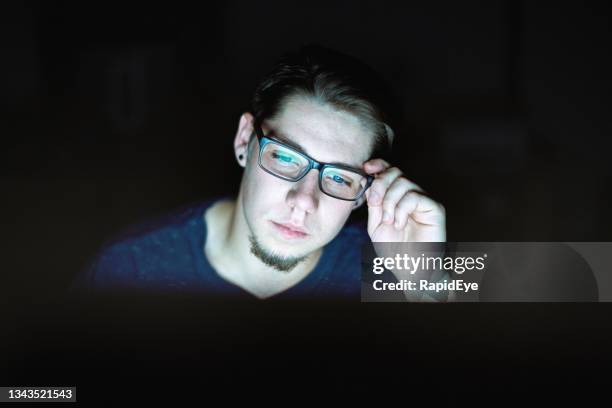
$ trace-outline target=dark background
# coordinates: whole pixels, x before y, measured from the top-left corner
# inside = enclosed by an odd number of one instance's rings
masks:
[[[398,130],[394,164],[447,207],[449,241],[610,241],[612,234],[609,204],[612,194],[609,159],[612,128],[612,57],[610,12],[604,7],[582,2],[541,4],[525,1],[439,1],[404,3],[331,1],[289,2],[208,1],[197,6],[174,2],[155,3],[42,1],[0,3],[0,42],[3,48],[0,75],[3,211],[2,297],[11,310],[61,291],[107,237],[126,225],[160,214],[188,202],[236,192],[241,173],[233,158],[232,143],[240,114],[248,109],[250,93],[281,52],[305,42],[316,42],[358,57],[387,78],[403,102],[404,125]],[[589,351],[588,362],[605,346],[600,324],[590,308],[586,322],[580,313],[570,314],[601,346],[580,342],[576,348]],[[475,329],[499,321],[491,315],[501,310],[474,305],[468,316],[487,316],[467,323]],[[551,317],[569,333],[571,324],[547,308],[529,327],[545,327]],[[503,337],[505,328],[500,322],[497,333]],[[427,320],[441,311],[429,310]],[[560,338],[551,328],[550,338]],[[465,316],[455,309],[452,316]]]
[[[404,104],[404,125],[398,130],[394,164],[447,207],[449,241],[606,241],[611,239],[609,150],[612,130],[612,53],[610,45],[610,15],[607,9],[581,3],[557,4],[550,8],[519,1],[424,2],[401,5],[393,2],[209,2],[200,6],[175,3],[64,2],[7,2],[0,6],[2,57],[0,81],[0,103],[6,118],[1,122],[6,239],[11,275],[31,277],[44,288],[63,286],[109,235],[126,225],[194,200],[235,192],[241,175],[231,147],[241,113],[249,108],[250,93],[281,52],[311,40],[359,57],[387,78]]]

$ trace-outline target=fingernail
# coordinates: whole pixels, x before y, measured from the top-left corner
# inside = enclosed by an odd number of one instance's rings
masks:
[[[390,222],[392,217],[391,218],[391,214],[386,211],[384,211],[383,216],[383,222]]]
[[[398,229],[400,228],[400,223],[398,219],[395,223],[395,228]]]

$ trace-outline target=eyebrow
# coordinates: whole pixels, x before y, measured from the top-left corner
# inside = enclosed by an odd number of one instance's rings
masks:
[[[277,139],[283,143],[286,144],[307,155],[310,157],[313,157],[298,143],[290,140],[280,132],[270,128],[267,133],[267,136],[271,136]],[[362,170],[362,166],[357,166],[353,164],[342,162],[329,162],[329,164],[336,164],[341,165],[352,168]],[[266,134],[266,132],[263,133]]]

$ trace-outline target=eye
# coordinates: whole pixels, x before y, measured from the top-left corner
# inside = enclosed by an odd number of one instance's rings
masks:
[[[337,174],[333,174],[328,176],[328,178],[332,180],[335,183],[341,186],[345,186],[350,187],[351,183],[349,180],[347,180],[339,175]]]
[[[336,182],[339,183],[343,183],[345,182],[343,178],[337,175],[333,175],[332,179]]]
[[[294,159],[295,158],[289,155],[277,152],[273,152],[272,155],[273,158],[278,161],[284,163],[292,163]]]

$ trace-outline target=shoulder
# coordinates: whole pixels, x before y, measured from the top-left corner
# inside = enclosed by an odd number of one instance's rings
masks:
[[[150,253],[165,249],[172,249],[181,240],[185,241],[182,236],[191,224],[201,223],[201,216],[210,203],[208,200],[200,202],[192,202],[172,209],[162,214],[146,218],[123,227],[106,239],[99,250],[98,257],[109,258],[125,257],[129,254],[145,251]]]
[[[339,263],[343,263],[349,260],[360,259],[364,249],[371,245],[371,241],[366,229],[365,224],[358,222],[345,225],[330,244],[328,249],[331,253],[337,255],[332,257],[334,259]]]
[[[343,227],[336,238],[342,245],[357,246],[369,243],[370,239],[365,225],[363,222],[355,222],[346,225]]]
[[[362,254],[364,249],[370,241],[365,225],[362,223],[351,223],[344,226],[332,241],[325,249],[324,265],[321,265],[324,271],[324,277],[322,281],[325,285],[320,289],[325,295],[334,296],[348,296],[351,298],[358,299],[361,291],[361,284]]]
[[[79,272],[71,287],[72,290],[95,289],[118,289],[139,287],[144,284],[178,278],[175,271],[188,271],[192,269],[193,259],[190,236],[197,232],[203,234],[202,221],[202,213],[216,200],[203,200],[185,204],[159,215],[147,218],[122,228],[105,240],[99,247],[84,269]]]
[[[121,243],[126,243],[133,242],[146,237],[158,234],[168,233],[188,223],[193,221],[202,215],[206,208],[212,204],[215,200],[204,200],[191,202],[172,209],[161,214],[155,215],[130,224],[122,228],[106,239],[103,245],[104,247]]]

